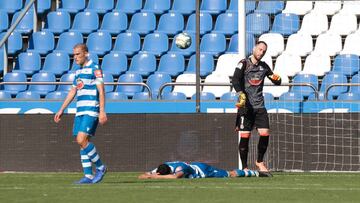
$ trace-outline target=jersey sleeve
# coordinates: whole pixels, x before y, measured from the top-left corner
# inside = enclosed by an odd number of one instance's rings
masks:
[[[278,81],[273,80],[270,76],[274,74],[270,67],[265,63],[262,63],[265,65],[263,65],[266,70],[267,70],[266,75],[271,81],[272,83],[276,85],[280,85],[281,83],[281,79]]]
[[[96,85],[101,84],[105,83],[104,82],[103,79],[103,75],[102,70],[97,66],[99,65],[95,65],[95,67],[93,71],[93,73],[95,77],[95,83]]]
[[[244,84],[244,74],[246,66],[246,59],[245,61],[244,59],[240,61],[235,69],[232,80],[232,84],[236,92],[244,92],[245,87]]]

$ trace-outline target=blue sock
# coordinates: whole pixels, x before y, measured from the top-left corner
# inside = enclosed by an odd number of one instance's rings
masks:
[[[103,163],[101,162],[100,157],[96,150],[95,145],[92,143],[90,141],[85,149],[83,149],[86,153],[90,159],[95,165],[98,169],[103,167]]]
[[[238,177],[256,177],[257,175],[257,173],[255,171],[251,170],[245,170],[235,169],[236,173],[237,173]]]
[[[81,163],[82,163],[83,171],[86,177],[92,178],[92,165],[91,161],[86,153],[83,149],[80,149]]]

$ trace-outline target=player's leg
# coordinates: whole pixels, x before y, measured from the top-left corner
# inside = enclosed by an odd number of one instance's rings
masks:
[[[84,177],[75,183],[80,184],[88,184],[92,183],[93,176],[92,169],[92,165],[91,161],[85,151],[80,147],[80,158],[84,174]],[[84,133],[79,133],[80,126],[81,124],[82,116],[77,116],[79,117],[75,117],[73,130],[73,134],[76,140],[78,140],[78,136],[86,139],[87,136],[85,135],[81,135]]]
[[[259,168],[259,171],[268,172],[268,170],[266,166],[265,165],[263,160],[268,147],[269,141],[269,120],[268,115],[266,111],[266,109],[258,109],[256,116],[255,124],[257,127],[258,132],[259,136],[258,147],[258,154],[256,162],[256,166]]]
[[[253,127],[254,122],[254,118],[251,109],[249,109],[245,115],[240,118],[239,129],[240,142],[239,143],[239,152],[242,165],[242,169],[248,169],[247,161],[249,148],[249,142],[251,134],[251,131]]]
[[[248,170],[234,169],[236,170],[229,171],[229,176],[232,177],[259,177],[259,175],[258,171],[251,170],[247,169]]]

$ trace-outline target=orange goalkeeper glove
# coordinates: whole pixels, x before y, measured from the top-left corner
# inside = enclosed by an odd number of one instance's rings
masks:
[[[246,101],[246,97],[245,93],[241,92],[240,91],[237,102],[235,105],[237,108],[241,108],[245,106]]]
[[[275,81],[277,81],[281,80],[281,77],[279,75],[275,74],[274,74],[270,76],[271,79]]]

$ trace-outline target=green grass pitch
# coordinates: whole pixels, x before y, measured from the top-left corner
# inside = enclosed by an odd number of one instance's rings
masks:
[[[71,183],[81,178],[81,173],[0,173],[0,202],[83,202],[87,203],[92,202],[140,202],[138,203],[147,202],[179,202],[183,203],[192,202],[222,202],[226,203],[233,202],[254,202],[269,203],[290,202],[360,202],[360,173],[274,173],[274,178],[246,178],[224,179],[189,179],[167,180],[137,180],[138,173],[113,173],[109,172],[101,183],[94,185],[76,185]]]

